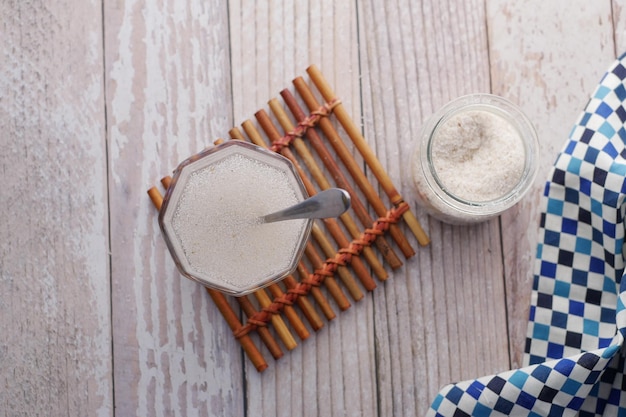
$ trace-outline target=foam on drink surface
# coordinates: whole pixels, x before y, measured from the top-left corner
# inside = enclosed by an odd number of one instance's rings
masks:
[[[291,220],[264,224],[259,217],[287,207],[300,201],[286,172],[268,164],[240,154],[233,154],[215,163],[190,174],[172,219],[172,226],[192,270],[207,277],[212,281],[223,282],[241,288],[267,279],[288,268],[291,263],[306,225],[307,220]]]

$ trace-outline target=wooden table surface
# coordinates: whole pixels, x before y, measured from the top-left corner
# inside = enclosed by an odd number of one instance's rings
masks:
[[[2,172],[0,232],[0,416],[170,416],[422,416],[441,385],[520,366],[524,345],[542,184],[571,127],[606,68],[626,47],[626,1],[402,0],[315,1],[127,0],[55,1],[3,0],[0,4],[0,168]],[[404,197],[411,204],[432,241],[416,253],[384,283],[293,350],[259,374],[246,358],[225,322],[203,288],[178,274],[162,240],[146,190],[180,162],[252,116],[312,63],[322,70]],[[415,206],[409,156],[423,121],[439,107],[461,94],[490,91],[516,102],[536,125],[542,148],[539,176],[527,198],[500,218],[470,227],[449,226],[430,218]]]

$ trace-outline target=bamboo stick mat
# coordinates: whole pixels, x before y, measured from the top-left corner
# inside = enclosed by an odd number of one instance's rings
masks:
[[[247,120],[228,132],[231,140],[246,140],[279,153],[293,162],[310,195],[334,186],[348,190],[353,206],[338,219],[327,219],[315,222],[304,256],[297,268],[297,279],[294,275],[244,297],[231,297],[212,289],[206,289],[248,357],[260,373],[268,367],[260,341],[272,358],[278,359],[284,355],[283,349],[292,350],[298,346],[297,339],[305,340],[310,336],[309,327],[314,331],[322,329],[326,320],[334,320],[337,310],[344,311],[364,297],[364,291],[371,291],[388,278],[388,270],[402,266],[402,258],[410,258],[415,252],[397,222],[403,221],[420,245],[428,245],[429,239],[362,135],[360,130],[350,117],[318,68],[311,66],[307,69],[309,84],[302,76],[293,80],[295,94],[288,89],[280,91],[281,100],[274,98],[269,101],[269,112],[260,109],[255,115],[257,123]],[[353,155],[347,143],[355,147],[377,181],[374,185],[366,176],[362,166]],[[163,196],[157,187],[153,186],[147,192],[158,210],[162,206]],[[160,180],[166,190],[172,178],[166,176]],[[371,207],[378,217],[373,219],[366,205]],[[384,191],[382,196],[375,187]],[[240,312],[232,306],[238,304]]]

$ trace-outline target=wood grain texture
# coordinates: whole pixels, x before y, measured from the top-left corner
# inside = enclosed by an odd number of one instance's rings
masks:
[[[360,97],[358,73],[358,46],[355,4],[350,2],[325,1],[273,2],[229,1],[229,11],[231,32],[232,80],[234,119],[236,126],[248,119],[254,120],[254,114],[260,109],[268,109],[267,102],[285,88],[295,91],[290,82],[297,76],[306,77],[306,68],[313,63],[320,67],[332,85],[337,86],[337,93],[355,120],[360,118]],[[262,374],[253,373],[247,363],[247,406],[249,415],[312,416],[376,415],[376,390],[374,353],[372,349],[373,329],[371,298],[366,297],[312,336]]]
[[[230,78],[226,4],[218,1],[167,1],[159,3],[130,0],[105,2],[107,99],[110,167],[113,333],[115,364],[114,370],[116,410],[117,415],[166,415],[243,416],[242,363],[241,351],[230,330],[203,288],[180,275],[167,252],[157,224],[157,213],[146,194],[146,190],[172,171],[179,162],[210,144],[231,125]]]
[[[0,170],[5,175],[0,200],[4,209],[0,226],[0,416],[74,415],[117,416],[378,416],[423,415],[438,389],[449,382],[482,376],[521,365],[526,330],[541,190],[554,160],[593,89],[612,60],[626,50],[626,0],[530,2],[508,0],[430,1],[389,0],[265,2],[246,0],[92,0],[84,2],[25,0],[0,2],[0,145]],[[447,226],[415,210],[433,242],[423,249],[411,238],[417,254],[344,313],[331,321],[276,362],[255,337],[270,367],[262,374],[254,369],[204,289],[179,275],[164,245],[147,191],[178,164],[268,105],[294,77],[303,75],[310,64],[318,65],[407,201],[415,206],[409,159],[423,122],[442,105],[461,94],[490,91],[518,103],[536,125],[542,149],[539,175],[529,197],[501,218],[470,227]]]
[[[417,249],[417,254],[382,287],[374,294],[379,388],[382,415],[422,415],[441,386],[450,382],[508,368],[504,288],[498,220],[471,227],[452,227],[430,219],[421,213],[420,218],[432,240],[431,246]],[[490,84],[484,8],[482,2],[438,2],[419,4],[401,1],[359,1],[363,102],[365,135],[406,199],[414,205],[414,191],[411,174],[411,156],[423,122],[439,107],[457,96],[474,92],[488,92]]]
[[[102,67],[102,26],[101,7],[98,2],[83,2],[73,5],[69,2],[3,1],[0,5],[1,24],[0,65],[0,171],[4,174],[0,192],[3,214],[0,221],[0,414],[10,416],[68,415],[108,416],[113,412],[109,275],[104,106]]]
[[[614,30],[615,52],[615,56],[620,56],[626,52],[626,0],[614,0],[611,2],[612,22]]]
[[[592,4],[583,1],[555,4],[561,13],[526,13],[527,7],[539,9],[544,4],[538,1],[522,5],[507,1],[489,0],[487,3],[491,68],[493,92],[509,99],[520,106],[533,122],[539,136],[541,157],[535,186],[521,203],[502,216],[503,240],[509,327],[513,367],[521,366],[525,340],[539,219],[540,200],[544,185],[558,153],[564,145],[576,119],[584,107],[604,72],[614,59],[613,30],[610,0]]]

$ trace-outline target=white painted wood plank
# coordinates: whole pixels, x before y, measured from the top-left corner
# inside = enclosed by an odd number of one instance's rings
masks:
[[[210,144],[231,126],[230,78],[227,7],[222,1],[150,1],[105,1],[106,37],[106,84],[110,166],[112,293],[114,340],[116,414],[121,415],[174,415],[233,416],[244,415],[242,353],[230,330],[202,287],[183,277],[177,272],[166,248],[157,225],[157,213],[146,193],[147,189],[173,170],[178,163]]]
[[[107,416],[113,413],[107,205],[103,78],[101,5],[98,1],[68,2],[5,1],[1,3],[0,48],[0,171],[3,175],[0,199],[3,209],[0,226],[0,415],[80,415]]]
[[[260,109],[268,109],[266,102],[271,98],[278,97],[282,89],[291,87],[291,80],[298,75],[308,79],[305,69],[313,63],[320,68],[354,119],[358,121],[360,117],[360,97],[358,73],[358,46],[355,3],[351,2],[335,2],[325,1],[269,2],[229,1],[232,48],[232,79],[234,118],[237,125],[247,119],[254,119],[254,113]],[[377,410],[371,298],[353,304],[348,311],[341,313],[337,310],[337,318],[283,357],[262,374],[247,371],[247,406],[249,415],[306,416],[376,415]]]
[[[616,56],[620,56],[626,52],[626,0],[612,0],[612,23],[614,27],[615,51]]]
[[[521,3],[505,0],[488,0],[487,5],[490,55],[493,92],[505,97],[518,104],[535,125],[540,141],[541,156],[538,176],[534,187],[523,201],[502,217],[503,236],[512,358],[512,367],[520,366],[525,342],[539,216],[539,203],[545,181],[558,153],[564,145],[575,121],[607,68],[614,59],[613,32],[610,0],[591,3],[583,1],[570,2],[562,1],[548,3],[537,1]]]
[[[393,2],[240,2],[160,1],[118,1],[71,3],[61,0],[43,5],[30,1],[2,3],[0,86],[7,93],[0,100],[0,164],[6,176],[0,196],[6,210],[0,225],[0,314],[4,338],[0,339],[1,378],[0,407],[6,414],[117,415],[420,415],[442,383],[499,371],[507,361],[505,340],[492,341],[488,335],[503,328],[503,281],[486,277],[506,276],[512,364],[519,365],[525,330],[535,232],[531,225],[537,214],[537,192],[503,218],[504,248],[500,247],[498,221],[467,228],[448,227],[418,214],[434,241],[367,299],[358,303],[277,363],[270,361],[270,371],[259,375],[249,364],[204,290],[179,276],[166,252],[145,190],[178,163],[259,109],[311,63],[319,65],[355,119],[360,120],[363,104],[366,136],[406,198],[412,200],[407,158],[422,121],[440,105],[462,93],[489,90],[517,101],[536,123],[544,146],[543,169],[547,171],[583,104],[612,58],[625,50],[624,0],[574,4],[561,2],[519,5],[512,1],[488,0],[486,14],[481,3],[436,2],[422,4],[401,0]],[[105,108],[108,119],[111,212],[107,214]],[[485,356],[474,362],[461,362],[458,355]],[[111,222],[111,272],[109,268],[108,218]],[[483,305],[470,301],[482,298],[491,301]],[[111,341],[115,355],[115,370],[111,362]],[[546,172],[537,179],[539,190]],[[492,66],[488,69],[487,43]]]
[[[374,295],[380,402],[381,415],[423,415],[441,385],[506,369],[509,365],[504,286],[498,220],[471,227],[446,226],[420,213],[419,218],[432,239],[431,246],[424,248],[417,247],[417,254]],[[365,135],[402,194],[415,207],[410,160],[422,123],[436,110],[448,101],[464,94],[489,91],[489,72],[484,7],[482,2],[426,2],[421,4],[401,1],[359,1],[360,41]]]

